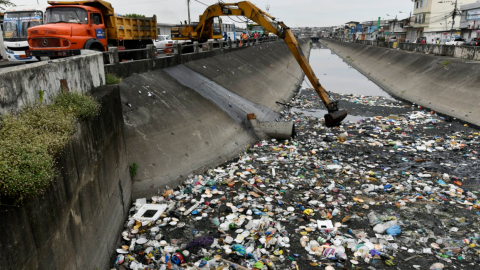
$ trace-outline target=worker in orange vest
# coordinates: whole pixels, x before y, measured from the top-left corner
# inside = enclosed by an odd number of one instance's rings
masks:
[[[246,31],[244,31],[241,35],[240,39],[241,37],[241,46],[243,46],[243,40],[245,40],[245,42],[248,38]]]

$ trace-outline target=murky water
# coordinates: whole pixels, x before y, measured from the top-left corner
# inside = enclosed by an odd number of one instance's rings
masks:
[[[383,96],[393,100],[393,98],[378,86],[352,67],[341,58],[335,54],[329,49],[318,43],[314,43],[310,55],[309,61],[313,70],[326,90],[344,94],[350,94],[370,96]],[[303,83],[303,88],[311,87],[307,77]]]
[[[311,109],[304,110],[304,109],[293,108],[292,107],[291,112],[300,112],[304,115],[310,116],[318,118],[324,118],[324,115],[328,113],[328,111],[327,110]],[[349,114],[345,119],[344,121],[348,121],[357,122],[357,121],[365,119],[367,117],[362,116],[358,116],[352,115]]]

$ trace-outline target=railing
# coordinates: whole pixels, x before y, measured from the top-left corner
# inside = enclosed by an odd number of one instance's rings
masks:
[[[280,40],[276,35],[271,37],[266,37],[255,39],[251,38],[246,40],[224,41],[225,40],[215,41],[211,41],[204,43],[193,42],[193,44],[186,44],[176,43],[175,46],[165,48],[167,49],[171,49],[172,53],[165,54],[165,57],[172,57],[177,55],[180,56],[184,54],[195,54],[209,51],[220,50],[226,50],[235,48],[248,47],[274,42],[278,42]],[[124,50],[120,50],[116,47],[110,47],[108,51],[104,52],[103,51],[105,64],[118,64],[121,59],[130,60],[155,59],[156,58],[154,45],[149,44],[146,48]]]
[[[364,45],[369,45],[379,47],[392,48],[397,50],[401,50],[422,53],[434,55],[455,57],[469,60],[473,60],[480,61],[480,47],[472,46],[459,46],[440,44],[426,44],[416,43],[394,42],[388,41],[366,40],[358,40],[352,41],[351,39],[339,38],[331,38],[334,40],[342,42],[363,44]]]

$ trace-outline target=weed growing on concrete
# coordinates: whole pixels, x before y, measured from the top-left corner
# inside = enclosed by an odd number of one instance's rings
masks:
[[[106,80],[106,84],[109,85],[118,84],[120,83],[122,79],[116,76],[115,74],[107,73],[105,76]]]
[[[43,103],[44,91],[40,90],[39,91],[39,103]]]
[[[134,161],[130,166],[129,168],[131,177],[134,178],[132,177],[136,176],[138,168],[138,166]]]
[[[76,92],[67,92],[56,97],[54,106],[67,109],[75,115],[79,119],[83,121],[93,119],[98,114],[100,106],[94,99],[92,96],[87,95],[83,95]]]
[[[351,56],[346,56],[347,59],[351,58],[349,57]]]
[[[451,60],[447,60],[443,62],[442,67],[443,68],[450,64],[451,62]]]
[[[0,128],[0,195],[3,203],[18,205],[25,199],[33,197],[43,193],[49,184],[57,175],[55,168],[55,157],[61,153],[67,144],[73,140],[73,135],[77,118],[88,119],[84,116],[97,115],[99,104],[92,98],[73,93],[65,93],[55,99],[61,101],[53,105],[37,104],[23,108],[18,114],[7,114],[1,117]],[[85,113],[85,107],[97,111]]]

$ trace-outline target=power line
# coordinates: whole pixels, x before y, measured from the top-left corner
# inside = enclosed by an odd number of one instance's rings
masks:
[[[204,4],[206,3],[201,2],[198,0],[193,0],[208,7],[210,5]]]

